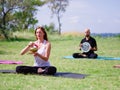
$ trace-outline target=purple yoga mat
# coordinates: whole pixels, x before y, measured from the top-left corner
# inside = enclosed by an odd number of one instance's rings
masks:
[[[8,60],[0,60],[0,64],[23,64],[23,62],[22,61],[18,61]]]

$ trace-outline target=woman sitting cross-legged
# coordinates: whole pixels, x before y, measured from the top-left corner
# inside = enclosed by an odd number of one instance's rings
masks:
[[[30,54],[33,55],[35,60],[34,61],[34,66],[18,66],[16,67],[16,71],[17,73],[28,74],[42,74],[49,75],[53,75],[55,74],[57,70],[56,67],[52,66],[51,65],[49,59],[51,49],[51,45],[49,41],[48,42],[47,34],[44,28],[42,27],[37,27],[35,31],[35,35],[37,40],[33,42],[31,42],[21,51],[21,55],[23,55],[28,52],[32,53]]]

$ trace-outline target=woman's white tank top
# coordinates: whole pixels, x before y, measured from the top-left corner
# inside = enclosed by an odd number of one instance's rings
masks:
[[[37,56],[35,56],[34,59],[35,59],[34,62],[34,66],[41,66],[39,67],[46,66],[50,66],[50,64],[49,60],[47,61],[44,60]],[[44,56],[45,55],[46,47],[46,42],[48,41],[44,40],[43,44],[40,49],[38,49],[37,53],[38,53]]]

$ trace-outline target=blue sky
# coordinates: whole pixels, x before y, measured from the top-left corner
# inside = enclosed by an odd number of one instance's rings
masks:
[[[69,0],[69,5],[66,9],[66,11],[62,16],[61,20],[62,26],[62,32],[75,31],[79,32],[83,32],[85,28],[90,28],[92,33],[120,33],[120,0]],[[39,10],[36,15],[37,18],[39,22],[38,24],[41,25],[48,25],[52,22],[55,23],[56,27],[57,28],[58,28],[58,24],[57,19],[55,16],[52,18],[51,17],[51,12],[47,5],[44,6],[39,8]]]

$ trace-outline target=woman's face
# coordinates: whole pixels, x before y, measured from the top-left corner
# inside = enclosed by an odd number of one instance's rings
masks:
[[[36,30],[36,35],[37,39],[40,39],[44,37],[44,33],[43,32],[40,28]]]

